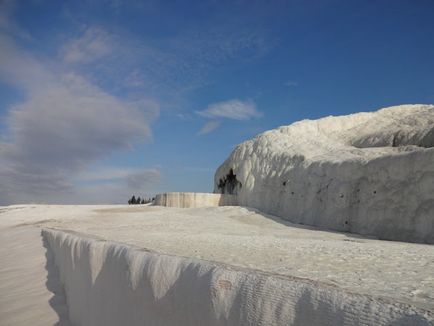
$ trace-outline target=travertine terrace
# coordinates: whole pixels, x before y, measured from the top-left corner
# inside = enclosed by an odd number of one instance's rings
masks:
[[[359,113],[346,116],[328,117],[317,120],[305,120],[269,131],[239,145],[219,168],[215,175],[214,192],[237,194],[238,202],[241,206],[253,207],[296,223],[316,226],[322,228],[375,236],[385,239],[414,242],[434,243],[434,105],[403,105],[381,109],[377,112]]]
[[[29,205],[0,207],[0,325],[159,325],[163,326],[226,325],[434,325],[434,246],[423,242],[433,243],[434,189],[434,106],[415,105],[388,108],[372,113],[362,113],[344,117],[330,117],[314,121],[303,121],[265,133],[238,146],[216,173],[215,190],[221,194],[169,193],[158,195],[154,203],[170,207],[145,205],[81,206]],[[380,239],[404,240],[399,242]]]
[[[60,325],[145,325],[384,325],[430,325],[434,320],[434,280],[431,273],[434,268],[434,246],[374,240],[343,233],[322,231],[296,225],[251,209],[235,207],[192,208],[188,209],[146,206],[28,206],[2,207],[0,217],[1,261],[7,262],[0,271],[0,314],[3,325],[49,325],[61,320]]]
[[[226,194],[200,193],[190,192],[172,192],[168,193],[157,194],[154,201],[154,205],[161,206],[171,207],[188,208],[205,207],[228,206],[232,206],[237,205],[237,200],[236,195]]]

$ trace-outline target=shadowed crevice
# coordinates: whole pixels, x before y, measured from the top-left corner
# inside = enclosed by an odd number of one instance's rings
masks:
[[[237,194],[238,191],[242,186],[241,182],[238,181],[235,174],[234,173],[233,169],[230,169],[229,173],[224,177],[219,179],[218,188],[219,189],[221,194]]]
[[[53,295],[49,301],[49,303],[53,310],[55,311],[59,318],[58,322],[56,322],[55,326],[70,326],[68,315],[68,309],[66,299],[65,291],[60,279],[60,274],[57,266],[55,262],[54,255],[50,246],[48,242],[42,234],[42,239],[43,245],[46,250],[45,256],[46,258],[46,263],[45,268],[47,272],[47,277],[46,286],[49,291],[53,293]]]

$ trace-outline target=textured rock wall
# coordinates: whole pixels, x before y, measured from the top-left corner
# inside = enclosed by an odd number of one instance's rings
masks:
[[[285,277],[232,267],[201,260],[154,253],[119,244],[87,238],[74,234],[51,230],[43,230],[44,241],[58,268],[61,281],[64,285],[70,320],[73,325],[102,325],[106,326],[131,325],[193,326],[198,325],[319,325],[430,325],[434,320],[432,313],[412,306],[363,295],[352,294],[331,286],[302,279]]]
[[[434,147],[434,105],[404,105],[382,109],[376,112],[356,114],[338,117],[328,117],[317,120],[306,120],[266,132],[237,146],[230,156],[218,169],[215,175],[215,193],[225,193],[224,182],[231,173],[240,185],[234,189],[240,205],[253,207],[293,222],[341,231],[353,232],[393,240],[434,243]]]
[[[232,206],[237,205],[237,200],[236,196],[228,194],[197,193],[185,192],[173,192],[171,193],[167,193],[157,194],[155,198],[154,204],[160,206],[174,207],[187,208],[206,207],[223,206]]]

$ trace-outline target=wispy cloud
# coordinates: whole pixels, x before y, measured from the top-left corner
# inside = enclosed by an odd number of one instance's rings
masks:
[[[149,184],[160,181],[161,176],[161,172],[159,168],[136,168],[125,166],[99,166],[88,170],[82,171],[76,175],[75,180],[77,182],[92,183],[120,181],[124,182],[126,184],[131,184],[130,179],[138,176],[137,180],[142,181],[138,183],[138,189]]]
[[[60,49],[60,53],[63,60],[68,63],[89,63],[106,56],[112,52],[112,46],[110,36],[107,32],[100,28],[96,27],[90,27],[85,30],[83,34],[70,40]]]
[[[83,203],[125,203],[133,194],[137,196],[145,196],[149,197],[153,194],[153,190],[155,186],[159,185],[162,179],[162,173],[159,168],[137,168],[117,166],[97,166],[78,174],[74,179],[76,186],[74,196],[74,200],[78,200]],[[68,203],[68,197],[63,200]]]
[[[198,114],[203,117],[213,119],[223,118],[228,119],[244,121],[253,118],[258,118],[262,116],[262,113],[256,109],[255,103],[251,100],[245,101],[235,99],[227,101],[220,102],[209,105],[206,109],[201,111],[197,111],[197,115]]]
[[[146,170],[141,170],[130,173],[126,178],[126,181],[129,188],[138,191],[147,189],[148,186],[157,183],[161,178],[161,174],[159,170],[155,169],[150,169]]]
[[[199,111],[195,113],[202,117],[207,118],[212,120],[205,123],[198,133],[198,135],[202,135],[210,133],[218,128],[221,124],[221,119],[227,119],[241,121],[245,121],[250,120],[253,118],[258,118],[262,117],[263,113],[257,110],[255,103],[253,101],[249,100],[244,101],[236,99],[231,100],[210,104],[206,109]]]
[[[289,87],[296,87],[298,86],[298,82],[289,80],[290,81],[286,81],[284,84],[284,86]]]
[[[10,26],[11,22],[9,18],[10,13],[13,9],[14,2],[11,0],[3,0],[1,1],[0,2],[0,27],[3,29],[5,29],[9,27]]]
[[[130,101],[113,96],[90,82],[81,75],[61,69],[54,70],[52,66],[39,61],[19,48],[7,37],[0,35],[0,74],[4,81],[20,89],[25,95],[25,100],[11,107],[6,118],[7,131],[3,134],[0,143],[0,184],[5,185],[0,188],[0,198],[6,202],[16,202],[31,197],[40,196],[46,198],[47,193],[74,191],[70,178],[93,162],[105,157],[114,151],[129,149],[135,142],[148,139],[151,135],[148,107],[151,112],[156,111],[155,102],[147,99]]]
[[[221,122],[217,120],[212,120],[205,123],[205,124],[200,130],[198,133],[198,135],[202,135],[210,133],[215,130],[220,126]]]
[[[214,69],[235,59],[239,63],[262,55],[269,49],[268,38],[260,30],[233,19],[231,24],[227,19],[214,18],[213,22],[187,25],[167,31],[156,37],[154,33],[143,34],[111,24],[106,29],[102,20],[99,25],[87,25],[88,21],[71,6],[65,4],[62,10],[70,15],[72,24],[50,38],[49,51],[43,42],[36,44],[29,34],[18,26],[19,21],[13,18],[14,7],[24,7],[11,0],[0,1],[0,79],[20,91],[20,100],[4,109],[0,139],[0,204],[67,196],[98,198],[98,191],[120,194],[158,178],[158,172],[147,169],[136,171],[130,170],[121,177],[95,180],[84,186],[77,181],[78,176],[92,165],[108,157],[115,151],[129,150],[136,142],[151,139],[150,124],[158,116],[161,105],[189,118],[198,116],[193,112],[186,112],[181,105],[188,102],[188,93],[213,81],[210,75]],[[224,119],[247,120],[261,115],[252,102],[235,101],[231,104],[219,103],[221,108],[209,107],[198,114],[209,120],[199,133],[205,134],[217,129]],[[108,0],[117,11],[122,9],[121,2]],[[152,6],[158,12],[160,4],[156,0]],[[43,57],[48,53],[57,53],[52,57]],[[52,40],[61,40],[60,44],[51,43]],[[144,6],[144,1],[137,1],[137,5]],[[142,13],[148,12],[150,7],[145,7]],[[26,46],[32,46],[32,51],[26,50]],[[94,3],[94,9],[101,4]]]
[[[124,85],[128,87],[137,88],[142,88],[146,86],[145,81],[145,77],[140,72],[138,69],[134,69],[131,73],[128,74],[124,80]]]
[[[139,89],[148,94],[166,99],[181,96],[208,83],[207,79],[210,72],[217,67],[236,58],[245,60],[262,55],[268,50],[268,45],[263,34],[248,28],[230,29],[224,25],[180,30],[175,34],[163,38],[155,39],[148,38],[144,35],[138,35],[130,33],[122,29],[110,28],[110,31],[101,27],[89,26],[81,31],[81,34],[75,35],[61,47],[60,56],[64,62],[73,65],[81,64],[85,66],[92,64],[91,72],[87,69],[82,69],[83,74],[92,74],[92,78],[102,83],[106,80],[110,80],[113,85],[122,90]]]
[[[16,9],[18,1],[12,0],[0,0],[0,30],[6,31],[11,34],[20,38],[28,40],[32,38],[29,33],[25,31],[17,24],[10,18],[12,14]]]

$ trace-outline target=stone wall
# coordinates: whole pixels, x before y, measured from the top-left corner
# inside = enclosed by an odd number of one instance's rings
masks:
[[[237,205],[237,199],[235,195],[227,194],[199,193],[189,192],[173,192],[167,193],[157,194],[155,198],[154,205],[171,207],[190,208],[198,207],[229,206],[233,206]]]

